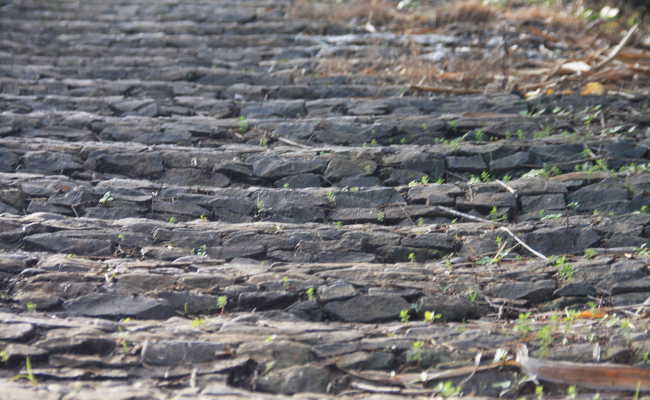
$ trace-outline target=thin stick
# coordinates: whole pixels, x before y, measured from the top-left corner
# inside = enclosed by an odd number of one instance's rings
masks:
[[[443,206],[436,206],[438,209],[447,213],[464,218],[470,220],[477,222],[480,222],[494,224],[499,224],[497,223],[480,217],[476,217],[472,215],[460,212],[450,208]]]
[[[620,52],[623,48],[629,41],[633,33],[635,33],[639,26],[639,24],[632,26],[627,33],[619,43],[605,59],[595,66],[593,68],[590,72],[592,73],[596,71],[604,66],[613,60]]]
[[[312,147],[305,145],[299,143],[282,137],[277,136],[274,139],[280,142],[293,146],[299,147],[305,149],[311,149]]]
[[[546,261],[550,260],[544,255],[540,253],[533,249],[524,242],[518,237],[509,229],[506,227],[500,227],[499,230],[501,230],[507,233],[521,245],[533,254],[539,258],[540,258]]]
[[[497,179],[496,182],[499,184],[511,193],[515,195],[517,194],[516,190],[511,187],[502,181]]]

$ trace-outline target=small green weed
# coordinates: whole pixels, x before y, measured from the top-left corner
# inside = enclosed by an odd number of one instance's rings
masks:
[[[26,373],[24,374],[20,374],[15,376],[10,380],[18,380],[23,379],[27,380],[31,383],[33,384],[37,384],[38,382],[33,372],[31,361],[31,359],[28,355],[25,360],[25,367]]]
[[[330,204],[334,205],[336,201],[336,198],[334,192],[331,191],[327,193],[327,199]]]
[[[206,319],[197,317],[192,320],[191,325],[194,328],[198,328],[206,322]]]
[[[431,323],[442,318],[442,314],[436,313],[432,311],[426,311],[424,314],[424,321],[427,322]]]
[[[207,257],[207,246],[208,245],[204,244],[199,247],[194,249],[193,250],[194,254],[201,257]]]
[[[109,206],[112,201],[114,201],[114,199],[110,191],[107,191],[98,201],[100,205],[105,207]]]
[[[530,315],[532,315],[528,312],[526,313],[520,313],[514,327],[515,331],[524,336],[528,335],[532,331]]]
[[[249,122],[245,116],[240,116],[239,119],[239,132],[242,134],[246,133],[249,129],[250,128],[249,123]]]
[[[410,252],[408,255],[408,258],[409,262],[414,263],[416,262],[416,254],[414,252]]]
[[[228,298],[226,295],[222,295],[217,298],[217,307],[220,311],[223,314],[228,304]]]
[[[572,279],[574,275],[575,271],[575,267],[571,264],[567,262],[566,256],[563,256],[555,258],[554,264],[558,271],[558,277],[562,280],[567,281]]]
[[[456,398],[462,395],[461,387],[457,386],[451,381],[445,381],[437,384],[434,388],[437,394],[444,398]]]
[[[588,259],[591,259],[597,256],[598,255],[598,251],[595,249],[591,248],[587,248],[584,252],[584,256]]]
[[[418,362],[422,361],[424,353],[424,347],[425,343],[422,341],[416,341],[411,344],[411,349],[407,356],[408,361],[413,362]]]

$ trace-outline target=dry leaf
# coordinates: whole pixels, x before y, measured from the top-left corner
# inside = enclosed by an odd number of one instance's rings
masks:
[[[607,314],[604,310],[598,309],[594,309],[596,310],[589,310],[578,313],[576,317],[582,319],[600,319],[604,318]]]
[[[604,95],[605,93],[605,88],[601,83],[597,82],[589,82],[582,87],[581,94],[582,96],[593,95]]]
[[[575,61],[562,64],[560,71],[560,73],[582,73],[587,72],[591,70],[591,66],[583,61]]]

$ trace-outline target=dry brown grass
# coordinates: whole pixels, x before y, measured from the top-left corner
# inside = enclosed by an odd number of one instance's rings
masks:
[[[369,22],[376,26],[390,28],[401,23],[404,16],[395,9],[393,4],[384,0],[359,0],[346,3],[340,3],[330,0],[315,2],[308,0],[297,0],[289,7],[288,14],[293,17],[321,20],[326,20],[330,22],[356,22],[362,25]]]
[[[611,34],[579,16],[578,7],[589,5],[590,0],[586,0],[548,6],[522,4],[506,8],[488,4],[480,0],[464,0],[452,1],[441,7],[419,7],[414,10],[396,10],[396,3],[385,0],[352,0],[342,3],[332,0],[295,0],[290,10],[291,16],[337,23],[350,23],[363,29],[369,23],[378,30],[410,34],[439,33],[455,34],[459,31],[481,29],[498,32],[506,30],[517,29],[542,42],[547,49],[573,49],[564,56],[578,59],[591,52],[598,38],[614,44],[620,37],[621,29],[614,29]],[[382,77],[388,81],[421,85],[437,85],[452,88],[483,90],[495,86],[503,89],[515,80],[516,71],[508,69],[527,64],[526,60],[518,60],[503,49],[496,49],[494,53],[477,52],[483,59],[465,59],[461,57],[451,57],[452,61],[435,63],[421,59],[418,45],[413,44],[405,47],[402,56],[389,58],[378,53],[376,57],[365,55],[358,59],[342,58],[333,58],[322,60],[317,70],[321,75],[336,75],[361,74]],[[527,79],[524,74],[518,79]],[[539,67],[549,67],[540,63]]]
[[[307,0],[296,0],[289,9],[289,16],[319,20],[326,20],[330,22],[345,22],[363,25],[369,22],[376,27],[393,31],[410,32],[431,29],[457,22],[476,23],[484,23],[498,18],[498,9],[493,6],[483,4],[481,0],[464,0],[453,2],[444,6],[434,8],[430,7],[422,7],[414,11],[399,11],[395,9],[395,4],[384,0],[359,0],[340,3],[330,0],[315,2]]]

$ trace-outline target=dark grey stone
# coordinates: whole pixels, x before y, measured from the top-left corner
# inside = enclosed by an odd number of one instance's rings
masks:
[[[213,170],[215,172],[219,172],[225,174],[234,178],[244,178],[253,176],[253,167],[250,165],[242,162],[231,160],[226,161],[221,161],[214,165]]]
[[[426,185],[419,185],[409,188],[408,194],[408,198],[415,203],[421,203],[423,202],[428,205],[451,205],[455,204],[455,197],[463,195],[464,191],[456,185],[448,184],[430,184]]]
[[[224,344],[210,342],[188,341],[173,341],[166,340],[154,343],[150,342],[143,346],[141,357],[143,363],[150,365],[163,366],[190,365],[198,363],[214,361],[222,356],[226,348]]]
[[[402,297],[396,296],[376,296],[360,295],[351,299],[342,301],[331,301],[324,306],[324,311],[334,319],[350,322],[361,322],[365,323],[382,322],[399,319],[400,310],[409,309],[410,305]]]
[[[130,99],[123,101],[111,103],[111,107],[116,111],[118,115],[129,116],[129,115],[136,116],[156,117],[159,112],[159,107],[156,101],[144,99]]]
[[[642,159],[648,150],[648,149],[638,145],[636,142],[626,141],[619,141],[617,142],[609,142],[604,145],[604,150],[608,153],[611,158],[616,159]]]
[[[454,171],[459,171],[475,173],[479,173],[487,169],[487,165],[484,160],[480,155],[476,155],[472,156],[446,156],[446,162],[447,168]]]
[[[215,220],[234,223],[241,222],[247,222],[252,220],[252,215],[256,209],[256,205],[254,201],[246,198],[237,197],[215,196],[209,204],[212,208],[212,216]]]
[[[487,210],[489,210],[493,207],[504,208],[513,208],[517,207],[517,201],[515,196],[509,192],[507,193],[479,193],[475,194],[470,198],[458,198],[456,202],[457,206],[461,209],[476,208]]]
[[[221,310],[217,304],[218,296],[198,294],[187,291],[163,291],[156,294],[160,298],[168,301],[170,305],[180,312],[187,314],[201,314],[214,313]]]
[[[268,292],[246,292],[239,294],[237,302],[237,307],[242,310],[258,310],[281,309],[285,308],[292,304],[296,299],[297,295],[286,291],[270,291]]]
[[[389,114],[392,108],[389,102],[380,100],[374,100],[370,101],[366,101],[356,102],[352,104],[348,107],[348,115],[380,115]]]
[[[530,163],[530,153],[525,151],[521,151],[489,162],[489,167],[491,171],[500,172],[508,172],[517,168],[520,168]]]
[[[382,165],[393,167],[400,168],[422,172],[432,177],[434,180],[444,175],[445,169],[445,160],[434,155],[434,154],[421,151],[421,149],[411,150],[401,151],[396,154],[384,157],[382,161]]]
[[[34,335],[35,331],[35,326],[31,324],[25,323],[14,323],[8,324],[2,323],[0,326],[0,340],[7,341],[19,341],[23,342],[26,341]]]
[[[611,184],[604,182],[586,186],[571,193],[567,196],[567,201],[578,203],[577,211],[582,212],[589,212],[595,210],[603,212],[613,211],[619,213],[630,212],[629,201],[630,195],[626,188],[619,184]]]
[[[378,209],[372,208],[337,208],[327,215],[333,221],[338,221],[348,223],[364,223],[373,222],[378,223],[385,218],[385,214]],[[384,215],[384,217],[380,216]]]
[[[487,290],[494,296],[502,298],[517,300],[522,299],[526,300],[531,304],[537,304],[547,301],[551,299],[556,288],[556,283],[552,280],[539,280],[541,281],[521,282],[517,282],[498,284]]]
[[[110,354],[115,348],[116,344],[114,340],[106,338],[88,336],[82,331],[76,332],[72,330],[67,335],[47,337],[46,339],[37,342],[37,346],[52,353],[63,353],[84,354],[89,355],[91,354],[106,355]]]
[[[355,187],[358,188],[366,187],[381,186],[381,181],[378,177],[372,176],[354,176],[352,177],[348,177],[341,179],[336,186],[353,188]]]
[[[26,198],[25,194],[22,190],[16,189],[6,189],[4,190],[0,190],[0,201],[16,209],[21,210],[25,208]]]
[[[384,351],[379,351],[375,352],[357,352],[345,355],[337,358],[336,366],[348,370],[390,370],[396,365],[397,361],[396,356],[392,353]]]
[[[450,235],[442,233],[425,233],[416,235],[404,237],[401,241],[402,246],[438,249],[446,251],[453,251],[459,247],[459,242],[457,241]]]
[[[419,299],[417,305],[419,319],[423,318],[426,311],[434,312],[441,315],[440,321],[461,321],[480,318],[487,310],[477,303],[469,301],[466,297],[456,296],[429,295]]]
[[[87,255],[102,256],[111,255],[113,251],[113,245],[112,241],[107,239],[105,235],[98,235],[95,237],[87,233],[71,231],[61,231],[57,232],[28,235],[24,239],[24,244],[27,249],[36,249],[66,254]]]
[[[404,200],[398,192],[389,188],[371,188],[369,189],[362,189],[358,191],[349,191],[337,192],[335,195],[335,199],[336,207],[349,208],[367,208],[394,203],[404,204]]]
[[[385,184],[389,186],[393,186],[406,185],[414,181],[419,182],[423,176],[427,176],[427,174],[419,171],[395,168],[383,168],[380,170],[380,174]]]
[[[283,369],[273,369],[268,373],[256,379],[255,384],[258,390],[274,393],[291,394],[304,392],[319,393],[327,393],[332,375],[329,369],[323,367],[311,366],[295,366]]]
[[[317,291],[319,300],[322,302],[327,302],[335,300],[341,300],[349,298],[354,296],[358,293],[354,286],[348,283],[344,282],[336,282],[329,285],[325,285],[319,286]]]
[[[540,145],[534,145],[529,148],[533,161],[541,166],[545,162],[550,162],[573,161],[578,160],[582,158],[582,152],[585,147],[581,144],[544,144]]]
[[[557,255],[573,253],[582,253],[587,248],[594,247],[601,239],[598,233],[593,229],[586,227],[582,228],[578,227],[551,227],[547,228],[542,228],[530,233],[526,234],[524,241],[535,250],[546,255]]]
[[[152,179],[159,177],[162,173],[164,169],[162,158],[158,152],[142,153],[122,153],[117,152],[107,154],[99,155],[96,160],[96,170],[100,172],[119,174],[134,177],[140,177]]]
[[[355,159],[353,160],[345,158],[335,158],[330,160],[324,172],[324,175],[327,180],[336,181],[346,177],[356,176],[371,175],[374,173],[378,164],[371,160]]]
[[[581,282],[575,283],[569,283],[559,288],[553,293],[553,297],[596,297],[598,293],[595,287],[589,284]]]
[[[13,172],[16,165],[18,164],[19,158],[15,153],[2,149],[0,149],[0,172]]]
[[[84,206],[97,205],[101,196],[97,194],[89,189],[82,187],[75,187],[68,191],[50,196],[48,199],[48,203],[61,206],[70,207],[80,207]]]
[[[271,359],[274,368],[282,368],[294,366],[301,366],[314,360],[315,355],[310,346],[299,342],[284,340],[263,341],[243,342],[237,349],[237,355],[247,355],[255,360],[266,361]]]
[[[25,154],[21,161],[22,169],[26,171],[30,171],[42,173],[61,173],[81,170],[82,166],[80,158],[68,153],[44,151],[30,151]]]
[[[304,116],[308,114],[305,102],[303,100],[289,101],[279,101],[275,101],[259,104],[250,104],[246,105],[242,108],[241,115],[252,119],[276,117],[285,118],[296,118]]]
[[[291,306],[286,309],[286,311],[294,315],[298,318],[305,321],[322,321],[324,317],[318,302],[311,300],[306,301],[300,301],[291,305]]]
[[[314,187],[321,187],[321,176],[317,174],[311,173],[302,174],[281,178],[274,182],[274,186],[279,188],[283,188],[294,189]]]
[[[312,172],[320,172],[325,166],[325,161],[317,159],[303,159],[283,158],[275,156],[262,156],[253,163],[253,172],[255,176],[266,178],[278,178]]]
[[[146,213],[146,209],[138,207],[116,206],[109,207],[93,207],[85,208],[83,216],[90,218],[94,218],[110,220],[114,220],[133,217],[143,217]]]
[[[128,318],[127,317],[139,319],[167,319],[175,314],[175,310],[166,300],[156,299],[136,295],[128,296],[116,294],[91,294],[80,297],[64,302],[63,307],[66,313],[74,315],[114,319]]]
[[[218,259],[231,259],[237,257],[247,257],[263,255],[265,253],[266,249],[264,245],[253,243],[251,243],[247,245],[216,246],[208,247],[206,248],[207,254],[212,257]]]
[[[522,212],[537,212],[543,210],[564,210],[566,206],[565,200],[563,194],[550,194],[546,195],[526,196],[521,196],[520,200],[522,208]]]

